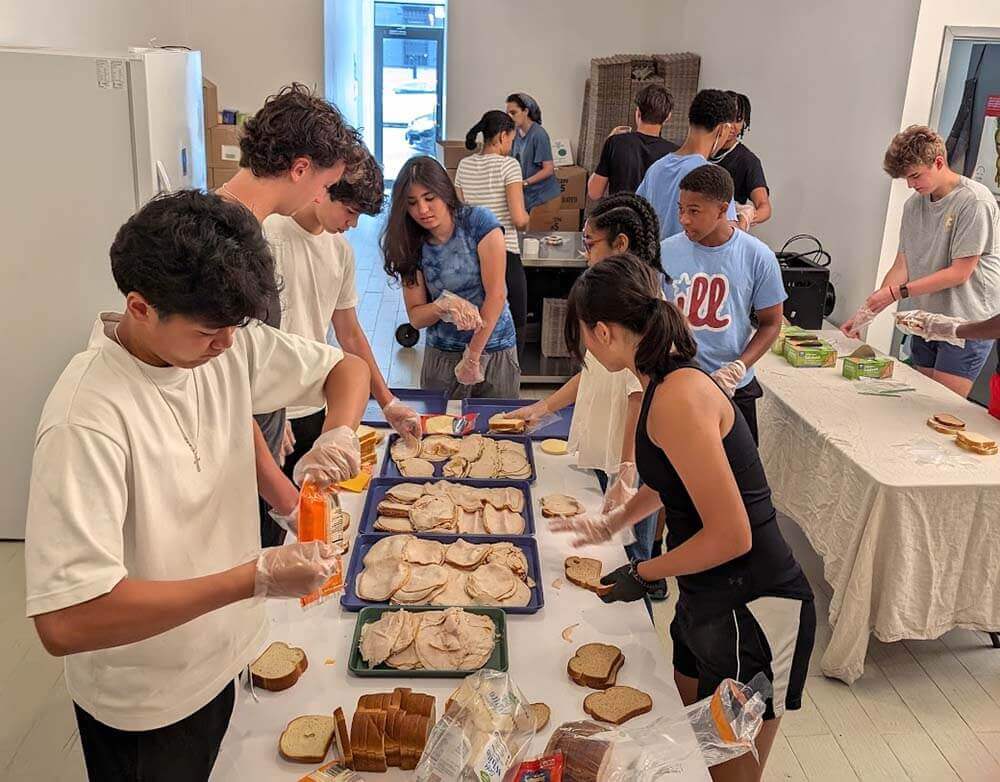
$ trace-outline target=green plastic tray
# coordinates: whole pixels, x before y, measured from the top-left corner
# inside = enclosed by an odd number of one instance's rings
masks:
[[[406,610],[412,612],[443,611],[443,606],[367,606],[359,611],[353,636],[348,668],[353,675],[365,677],[420,678],[464,678],[474,672],[470,670],[463,671],[455,670],[434,671],[422,669],[418,670],[402,670],[393,668],[383,663],[371,669],[362,659],[359,648],[360,633],[364,625],[378,620],[384,613],[397,610]],[[489,616],[497,629],[496,641],[492,655],[482,667],[506,672],[509,666],[505,613],[502,608],[477,606],[463,607],[466,612]]]

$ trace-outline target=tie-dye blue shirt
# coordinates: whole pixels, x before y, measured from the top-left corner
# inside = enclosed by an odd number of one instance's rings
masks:
[[[455,230],[450,239],[440,246],[424,242],[420,267],[430,302],[435,300],[446,290],[467,300],[478,308],[482,306],[485,296],[478,253],[478,243],[494,229],[501,229],[501,224],[487,208],[462,206],[455,214]],[[440,321],[427,329],[427,345],[442,351],[462,352],[472,339],[474,332],[458,330],[453,324]],[[507,301],[485,348],[485,352],[495,352],[515,347],[516,341],[514,325]]]

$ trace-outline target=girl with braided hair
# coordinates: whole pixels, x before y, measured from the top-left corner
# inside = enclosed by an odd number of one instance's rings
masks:
[[[569,450],[577,453],[579,467],[594,469],[605,497],[604,508],[610,510],[622,504],[636,491],[638,484],[634,455],[635,431],[642,399],[642,390],[638,379],[629,371],[609,372],[589,354],[584,357],[584,369],[547,398],[507,414],[532,422],[575,404],[569,438]],[[593,266],[611,256],[629,253],[639,258],[656,272],[655,277],[662,281],[665,275],[661,262],[658,219],[652,205],[641,197],[631,193],[617,193],[598,202],[587,217],[583,233],[588,266]],[[652,556],[658,516],[653,514],[634,525],[636,541],[625,548],[631,560],[643,560]],[[667,585],[663,581],[661,594],[665,597]]]

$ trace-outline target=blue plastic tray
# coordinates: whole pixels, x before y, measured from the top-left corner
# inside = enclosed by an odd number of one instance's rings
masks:
[[[394,534],[375,529],[374,525],[378,516],[377,506],[383,499],[391,486],[403,483],[412,483],[423,484],[426,480],[402,478],[377,478],[372,480],[369,486],[358,530],[358,534]],[[446,479],[450,482],[469,486],[494,488],[504,485],[518,489],[524,496],[524,509],[521,514],[525,519],[525,531],[520,535],[509,537],[531,537],[536,532],[531,493],[528,482],[511,480],[504,482],[469,479]],[[486,536],[463,533],[462,537],[479,539]],[[426,532],[427,536],[440,537],[448,533]]]
[[[417,389],[402,389],[390,388],[391,392],[400,400],[412,408],[419,414],[442,414],[446,412],[448,401],[446,392]],[[373,427],[385,428],[389,426],[378,402],[374,399],[370,399],[363,415],[362,424]]]
[[[488,432],[490,416],[532,404],[537,400],[525,399],[510,399],[470,398],[462,400],[462,414],[477,413],[476,431],[483,433]],[[526,436],[533,440],[539,440],[551,438],[568,439],[574,406],[570,405],[558,412],[560,419]]]
[[[523,435],[503,435],[495,434],[489,435],[492,439],[501,440],[512,440],[522,443],[525,448],[531,471],[530,477],[526,480],[530,483],[535,483],[537,472],[530,438]],[[398,478],[405,477],[400,474],[397,466],[390,456],[390,450],[400,435],[393,433],[389,438],[381,470],[380,477],[387,478]],[[434,462],[434,476],[430,478],[409,478],[410,482],[424,482],[430,480],[444,479],[443,470],[446,461]],[[510,484],[515,479],[505,478],[495,479],[464,479],[468,480],[480,480],[485,485],[493,486]]]
[[[531,589],[531,599],[528,605],[523,607],[501,607],[507,614],[534,614],[544,605],[539,556],[536,541],[529,537],[489,536],[427,535],[419,532],[416,537],[425,538],[447,544],[456,541],[459,537],[468,538],[476,544],[500,542],[511,542],[525,553],[528,565],[528,575],[536,584]],[[354,540],[341,604],[344,609],[355,612],[366,606],[373,605],[388,605],[388,602],[376,603],[365,601],[357,596],[355,586],[357,576],[363,568],[362,561],[364,556],[377,541],[388,536],[383,534],[359,534]]]

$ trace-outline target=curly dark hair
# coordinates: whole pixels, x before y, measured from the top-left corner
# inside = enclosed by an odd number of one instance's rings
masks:
[[[713,130],[722,123],[737,121],[737,104],[733,97],[725,91],[714,89],[706,89],[698,92],[692,102],[688,114],[689,123],[709,131]]]
[[[384,202],[384,182],[383,173],[377,161],[367,148],[362,146],[364,154],[360,161],[353,165],[337,183],[330,185],[327,189],[331,201],[339,201],[356,208],[359,212],[372,216],[378,215],[382,210]]]
[[[242,206],[198,190],[183,190],[154,198],[133,215],[118,231],[110,250],[112,272],[119,290],[125,295],[133,291],[142,295],[163,319],[177,313],[215,328],[245,325],[253,319],[266,320],[270,304],[278,295],[274,261],[257,220]]]
[[[661,125],[666,122],[673,110],[673,99],[671,94],[664,86],[657,84],[648,84],[639,91],[636,96],[636,103],[641,119],[645,122]]]
[[[733,199],[734,191],[734,182],[728,171],[720,166],[710,163],[695,168],[683,177],[679,185],[680,190],[697,193],[721,203],[728,204]]]
[[[629,239],[629,252],[640,258],[660,273],[665,273],[662,265],[659,232],[659,220],[653,207],[646,199],[633,193],[621,192],[602,198],[595,204],[587,216],[587,221],[592,228],[605,232],[612,239],[619,234],[623,234]]]
[[[290,170],[295,158],[308,157],[316,167],[329,168],[344,160],[350,166],[360,159],[361,138],[357,130],[346,123],[337,107],[313,93],[304,84],[294,83],[283,88],[275,95],[269,96],[260,110],[246,121],[240,140],[241,157],[240,166],[251,170],[258,177],[277,176]]]

